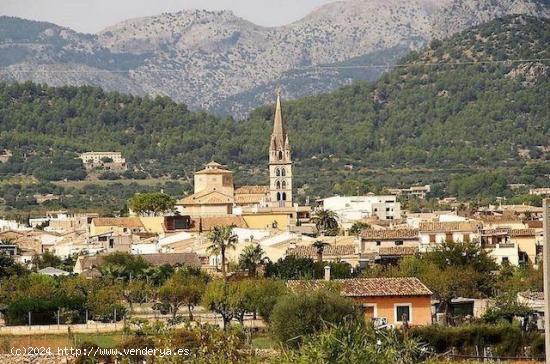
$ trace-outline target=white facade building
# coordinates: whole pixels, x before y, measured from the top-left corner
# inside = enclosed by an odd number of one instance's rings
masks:
[[[401,205],[397,201],[397,197],[392,195],[382,195],[378,196],[369,194],[365,196],[334,196],[320,200],[323,208],[335,212],[338,216],[341,222],[347,222],[361,220],[371,218],[377,218],[381,220],[392,220],[401,218]]]

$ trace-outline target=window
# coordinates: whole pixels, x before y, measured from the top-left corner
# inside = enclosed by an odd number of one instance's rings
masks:
[[[404,322],[404,320],[408,321],[410,324],[412,321],[412,305],[409,303],[401,303],[399,304],[395,304],[394,307],[395,321],[396,323],[400,323]]]
[[[286,201],[286,194],[284,191],[282,194],[282,201]]]
[[[281,182],[279,181],[276,182],[276,187],[277,189],[281,189]]]
[[[280,176],[281,174],[281,172],[279,168],[276,168],[275,172],[276,174],[276,176]]]
[[[445,237],[446,241],[453,241],[453,234],[451,232],[447,232],[446,234],[445,232]]]
[[[281,176],[286,176],[286,172],[285,168],[281,168]]]
[[[283,159],[283,153],[284,152],[280,151],[278,153],[278,159],[281,160]]]
[[[509,263],[509,258],[507,257],[502,257],[502,264]]]
[[[282,189],[286,189],[287,188],[286,181],[283,181],[282,184]]]
[[[381,241],[376,241],[376,246],[381,246]]]
[[[377,305],[375,304],[366,303],[362,305],[364,315],[366,320],[371,320],[377,317]]]
[[[396,242],[395,240],[395,245],[398,246],[402,246],[404,242],[402,241],[404,240],[397,240]]]
[[[281,201],[281,193],[279,192],[277,192],[277,201]]]
[[[434,234],[430,234],[429,237],[429,242],[432,243],[436,243],[436,235]]]
[[[465,235],[464,233],[464,242],[470,242],[470,234],[466,233]]]

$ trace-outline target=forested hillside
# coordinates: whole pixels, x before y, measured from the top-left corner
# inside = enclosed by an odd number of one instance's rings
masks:
[[[376,185],[444,181],[484,169],[495,171],[500,167],[521,168],[527,163],[542,163],[549,158],[550,134],[550,109],[549,58],[550,28],[548,20],[524,16],[513,16],[497,20],[459,34],[446,41],[433,40],[427,49],[409,54],[398,67],[373,84],[359,82],[331,93],[285,103],[283,108],[296,161],[297,187],[303,187],[311,197],[340,191],[344,179],[355,179],[363,188],[366,182]],[[154,176],[188,177],[205,161],[215,159],[237,170],[238,182],[265,183],[268,144],[274,108],[269,106],[256,109],[247,120],[241,121],[188,111],[187,107],[165,98],[151,99],[105,92],[93,87],[67,87],[55,88],[27,83],[22,84],[0,84],[0,143],[15,154],[9,162],[0,166],[1,175],[31,174],[42,180],[79,179],[85,175],[82,166],[74,161],[74,152],[105,150],[121,150],[129,161],[131,168]],[[529,183],[539,185],[546,183],[538,174],[546,172],[538,170]],[[517,175],[511,173],[508,183],[516,181]],[[392,173],[401,173],[397,179]]]

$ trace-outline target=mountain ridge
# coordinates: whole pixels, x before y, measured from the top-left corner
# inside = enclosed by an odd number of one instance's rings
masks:
[[[336,70],[329,71],[316,68],[320,65],[335,65],[353,59],[377,57],[381,63],[391,64],[407,50],[419,49],[433,38],[444,38],[470,26],[511,13],[522,13],[548,17],[549,11],[544,2],[529,0],[478,1],[470,0],[417,0],[413,1],[347,0],[324,5],[300,20],[280,27],[263,27],[238,17],[230,11],[189,10],[127,20],[106,28],[94,35],[87,35],[59,27],[52,27],[42,32],[40,45],[2,40],[0,45],[4,50],[4,56],[0,56],[1,78],[20,81],[28,79],[53,85],[74,84],[78,85],[87,84],[102,86],[106,89],[136,94],[165,95],[187,104],[193,109],[203,109],[225,114],[229,111],[235,116],[242,117],[255,107],[270,101],[267,90],[281,86],[290,99],[332,90],[356,79],[375,80],[385,69],[360,77],[358,72],[351,76]],[[300,76],[299,71],[309,67],[316,74]],[[60,72],[65,64],[69,69],[69,74]],[[255,95],[250,91],[263,90]]]

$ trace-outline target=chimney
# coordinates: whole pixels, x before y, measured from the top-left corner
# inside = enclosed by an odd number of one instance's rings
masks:
[[[325,281],[330,281],[331,279],[331,267],[328,265],[324,267],[324,277]]]

